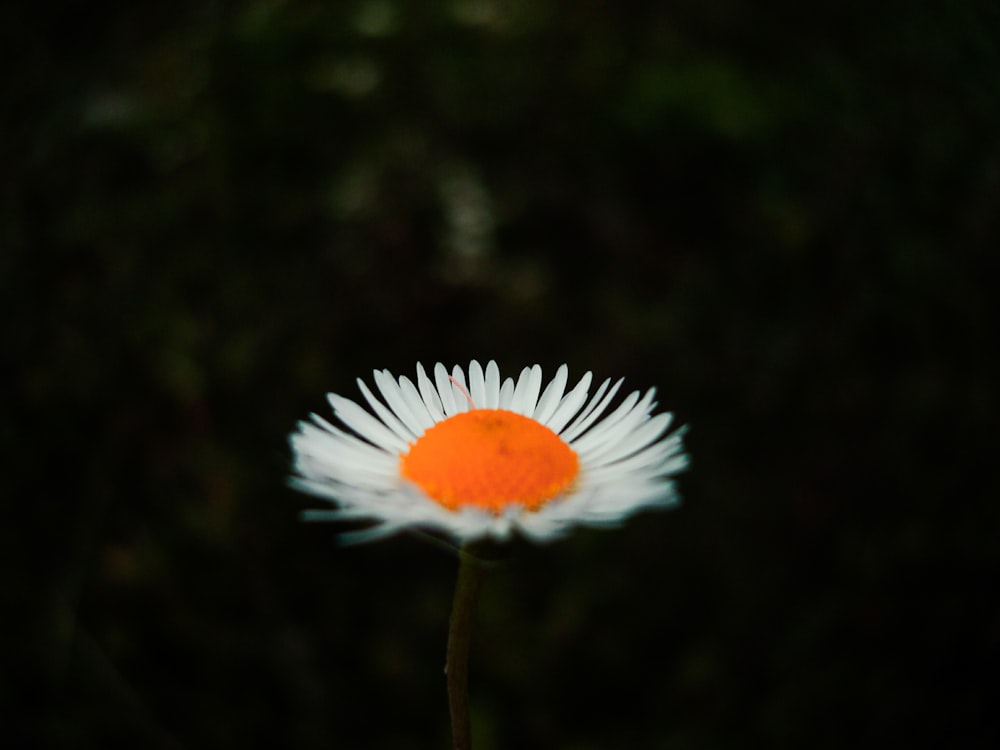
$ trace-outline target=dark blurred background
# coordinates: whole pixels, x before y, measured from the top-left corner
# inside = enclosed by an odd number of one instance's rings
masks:
[[[384,367],[412,376],[415,364],[496,358],[507,375],[533,362],[659,388],[659,403],[689,425],[693,469],[681,478],[681,509],[636,517],[618,532],[582,531],[552,546],[521,545],[485,589],[471,665],[477,749],[1000,747],[994,684],[1000,663],[995,280],[1000,233],[1000,14],[996,2],[744,3],[733,0],[621,3],[593,0],[78,2],[17,3],[0,11],[0,279],[3,309],[3,614],[0,699],[5,747],[285,748],[446,748],[448,739],[442,656],[456,559],[412,536],[350,549],[335,544],[336,526],[301,524],[298,511],[318,504],[287,489],[289,431],[333,390],[356,397],[354,378]]]

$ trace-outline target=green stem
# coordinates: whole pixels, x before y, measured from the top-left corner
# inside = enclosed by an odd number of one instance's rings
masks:
[[[486,570],[482,562],[464,547],[459,553],[459,567],[449,627],[445,673],[446,672],[454,750],[471,750],[471,727],[469,717],[468,686],[468,664],[473,625],[479,594]]]

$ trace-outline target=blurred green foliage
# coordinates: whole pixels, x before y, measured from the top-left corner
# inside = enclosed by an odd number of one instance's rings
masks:
[[[330,527],[300,525],[296,512],[312,503],[286,489],[288,431],[332,390],[347,394],[374,367],[410,374],[414,363],[496,358],[508,373],[533,362],[659,388],[661,405],[689,424],[694,469],[681,480],[686,505],[674,513],[637,517],[619,532],[584,532],[549,548],[522,547],[486,590],[471,669],[478,748],[688,748],[997,747],[1000,725],[988,695],[998,663],[995,276],[1000,231],[1000,15],[994,2],[789,3],[464,0],[445,2],[260,0],[93,4],[63,0],[0,11],[0,265],[6,381],[3,418],[3,589],[8,595],[0,700],[9,747],[418,748],[447,746],[442,654],[455,560],[412,538],[343,550]]]

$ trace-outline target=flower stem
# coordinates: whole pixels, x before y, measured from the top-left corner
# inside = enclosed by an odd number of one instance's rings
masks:
[[[486,571],[485,564],[464,547],[459,553],[459,568],[449,626],[445,672],[446,673],[454,750],[471,750],[471,727],[469,717],[468,684],[468,664],[473,625],[479,594]]]

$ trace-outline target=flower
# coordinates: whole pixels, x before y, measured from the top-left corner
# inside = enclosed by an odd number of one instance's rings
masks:
[[[383,401],[359,378],[357,384],[371,411],[340,395],[327,396],[341,427],[313,414],[290,438],[294,459],[293,487],[333,502],[336,509],[307,511],[306,518],[317,520],[371,520],[375,525],[347,536],[357,542],[415,528],[441,532],[462,544],[484,538],[504,541],[516,531],[539,542],[561,537],[576,525],[613,526],[640,509],[670,507],[679,501],[672,477],[688,465],[680,429],[667,436],[672,414],[652,415],[654,391],[630,393],[613,411],[604,415],[623,382],[605,380],[588,401],[592,375],[589,371],[567,392],[568,366],[562,365],[543,391],[541,366],[524,367],[517,380],[501,380],[498,365],[491,360],[484,370],[477,361],[470,362],[467,379],[458,365],[449,373],[440,362],[433,367],[433,381],[418,363],[416,382],[383,370],[372,374]]]

